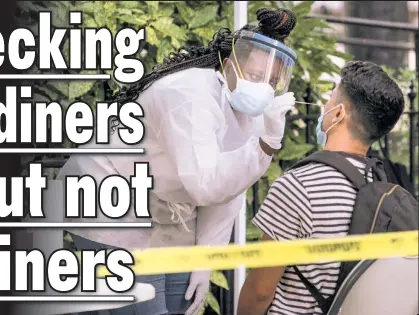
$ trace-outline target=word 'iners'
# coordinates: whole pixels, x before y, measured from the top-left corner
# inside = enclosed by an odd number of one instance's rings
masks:
[[[131,252],[135,260],[135,264],[132,268],[136,274],[152,274],[188,272],[205,269],[223,270],[232,269],[241,266],[245,266],[253,268],[262,267],[283,266],[299,264],[315,263],[327,261],[352,261],[368,259],[388,258],[398,256],[418,256],[418,231],[403,232],[350,236],[333,239],[317,239],[286,241],[271,241],[255,243],[244,245],[230,245],[222,247],[206,247],[202,246],[169,248],[154,248],[141,251],[135,250]],[[111,274],[103,267],[98,267],[98,276],[103,277]]]

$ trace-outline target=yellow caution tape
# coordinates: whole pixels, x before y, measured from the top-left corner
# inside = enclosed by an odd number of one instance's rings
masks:
[[[410,231],[357,236],[349,236],[331,239],[310,239],[290,241],[270,241],[260,242],[243,245],[232,245],[212,247],[205,246],[158,248],[131,251],[135,261],[135,265],[131,267],[135,274],[142,275],[189,272],[202,269],[222,270],[233,269],[240,266],[246,266],[252,268],[314,263],[330,261],[348,261],[418,255],[418,231]],[[103,277],[111,273],[103,266],[98,269],[98,276]]]

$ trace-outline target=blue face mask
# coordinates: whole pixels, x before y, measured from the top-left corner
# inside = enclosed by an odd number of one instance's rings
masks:
[[[318,119],[318,123],[316,129],[317,143],[323,147],[321,148],[324,148],[327,142],[327,134],[330,130],[332,128],[340,122],[344,118],[345,114],[345,112],[342,117],[339,121],[337,121],[325,131],[322,130],[322,125],[324,117],[333,110],[338,107],[342,106],[342,104],[339,104],[328,111],[322,114]]]
[[[261,115],[266,107],[274,97],[275,90],[267,83],[257,83],[242,79],[240,79],[233,64],[233,68],[236,74],[237,80],[236,84],[236,88],[231,94],[231,106],[236,110],[240,112],[248,115],[254,117]]]
[[[322,129],[322,124],[324,116],[324,114],[318,118],[318,123],[316,129],[317,143],[320,145],[324,148],[325,145],[327,140],[327,135]]]

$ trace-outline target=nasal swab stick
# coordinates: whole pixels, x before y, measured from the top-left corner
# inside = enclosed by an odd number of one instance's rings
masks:
[[[321,105],[314,103],[302,102],[296,101],[295,103],[301,104],[312,105],[321,107],[323,105]]]

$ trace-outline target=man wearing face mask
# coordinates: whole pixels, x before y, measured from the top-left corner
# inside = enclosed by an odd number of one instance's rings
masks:
[[[285,127],[285,116],[295,103],[293,94],[287,92],[296,58],[295,52],[284,44],[284,40],[296,25],[296,18],[293,12],[285,9],[261,9],[257,11],[258,26],[248,25],[234,35],[228,30],[219,30],[207,47],[187,47],[182,51],[173,53],[137,83],[121,91],[116,100],[121,104],[136,101],[142,106],[144,113],[143,123],[147,131],[145,141],[131,147],[145,148],[146,155],[72,156],[60,172],[58,180],[68,175],[91,175],[98,183],[110,175],[118,174],[128,179],[133,175],[135,162],[148,162],[154,182],[153,188],[149,193],[149,210],[152,216],[153,228],[148,230],[132,229],[75,229],[70,231],[77,249],[96,249],[112,247],[141,248],[204,245],[225,245],[229,243],[234,221],[241,208],[247,190],[265,173],[269,166],[274,152],[280,149]],[[117,310],[108,310],[111,315],[141,314],[146,315],[175,314],[196,315],[203,306],[210,282],[210,270],[190,273],[138,276],[138,282],[151,283],[156,289],[156,299]],[[113,131],[109,144],[92,143],[85,146],[92,148],[124,148],[128,146],[118,138],[119,121],[112,120]],[[84,222],[110,222],[100,213],[98,219],[83,219]],[[127,222],[138,222],[133,210],[123,220]]]
[[[357,194],[355,187],[344,175],[334,168],[318,162],[312,162],[303,166],[293,168],[273,183],[263,204],[253,220],[254,224],[264,232],[263,240],[275,240],[284,241],[311,238],[335,238],[347,235]],[[340,84],[335,88],[318,121],[317,130],[317,142],[327,151],[332,151],[345,157],[365,176],[365,168],[368,160],[366,155],[370,146],[393,129],[404,110],[404,98],[401,89],[379,66],[368,62],[355,61],[347,64],[342,70]],[[249,273],[240,295],[238,315],[258,315],[269,314],[324,314],[315,300],[292,266],[280,266],[280,267],[252,269]],[[340,262],[326,262],[317,264],[299,265],[298,270],[326,299],[335,293],[340,266]],[[373,180],[371,172],[366,180]]]

